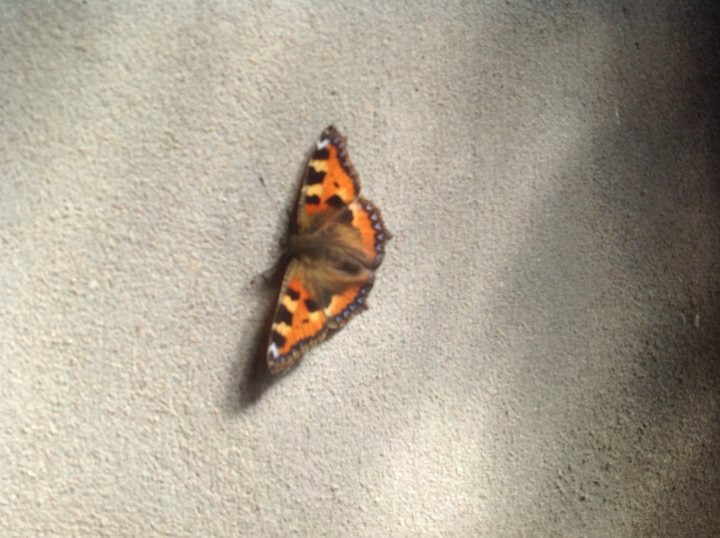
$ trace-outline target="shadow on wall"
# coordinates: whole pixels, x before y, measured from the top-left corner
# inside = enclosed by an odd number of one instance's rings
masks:
[[[671,183],[663,193],[672,200],[674,212],[647,224],[658,226],[647,253],[648,262],[655,260],[654,247],[658,250],[667,275],[678,283],[677,295],[668,300],[681,311],[680,318],[651,326],[644,340],[634,378],[630,379],[631,397],[646,408],[646,416],[655,420],[655,426],[666,440],[665,450],[673,464],[653,470],[662,485],[655,503],[656,511],[634,530],[638,536],[720,536],[720,516],[716,508],[720,502],[720,399],[720,237],[717,224],[720,219],[720,5],[710,2],[697,2],[690,5],[677,21],[680,38],[689,40],[687,62],[682,62],[673,82],[678,103],[654,120],[662,136],[659,149],[670,147],[681,137],[678,149],[692,154],[688,160],[694,167],[684,169],[685,155],[672,151],[658,154],[654,169],[649,169],[646,179],[666,174],[672,169]],[[639,445],[648,444],[641,423],[637,431]],[[653,88],[647,88],[638,98],[653,100]],[[663,229],[662,222],[671,222],[670,226]]]
[[[598,213],[582,214],[583,208],[569,208],[563,192],[548,200],[509,275],[513,289],[533,289],[537,275],[547,278],[548,252],[557,257],[561,297],[547,293],[545,317],[524,319],[542,336],[527,345],[537,371],[562,371],[567,350],[553,339],[558,323],[580,324],[579,319],[568,320],[569,305],[584,313],[611,303],[599,315],[598,330],[608,321],[614,356],[582,356],[582,350],[574,351],[580,360],[608,362],[604,368],[590,363],[595,372],[606,372],[586,401],[569,410],[559,437],[579,444],[563,448],[574,463],[587,461],[577,454],[586,448],[594,452],[586,469],[568,471],[570,483],[588,485],[591,495],[568,496],[569,511],[585,522],[604,520],[610,529],[620,510],[635,536],[720,536],[720,422],[720,237],[717,224],[720,220],[720,6],[698,2],[682,9],[668,6],[668,33],[661,36],[645,30],[643,16],[632,8],[601,6],[595,16],[606,21],[612,55],[602,61],[613,68],[606,90],[608,103],[617,102],[617,116],[594,128],[592,154],[573,161],[592,164],[587,169],[561,171],[574,186],[592,193]],[[568,251],[568,222],[592,219],[595,253]],[[612,254],[623,262],[604,271],[591,266],[599,258],[610,263]],[[604,289],[612,292],[609,298],[598,296],[592,276],[605,277]],[[623,331],[612,312],[617,312],[641,331]],[[564,466],[561,453],[545,467]],[[558,481],[557,476],[547,476],[547,485]],[[512,50],[511,46],[500,43],[497,50]],[[618,424],[608,422],[617,412]],[[563,282],[563,269],[570,276]]]
[[[252,320],[246,325],[230,372],[224,407],[228,414],[233,415],[241,412],[258,401],[271,386],[284,376],[275,377],[269,372],[266,359],[271,326],[285,271],[290,260],[288,254],[284,253],[275,265],[266,274],[260,275],[251,282],[251,287],[256,293],[257,311],[266,313],[258,320]],[[292,226],[290,222],[285,226],[288,230],[285,235],[289,233]],[[288,210],[289,219],[293,219],[293,214]]]

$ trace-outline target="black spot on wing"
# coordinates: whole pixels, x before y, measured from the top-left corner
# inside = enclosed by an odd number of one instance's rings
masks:
[[[297,301],[301,294],[292,288],[287,288],[286,293],[286,295],[290,297],[293,301]]]
[[[346,204],[345,203],[340,196],[336,195],[332,196],[326,200],[326,204],[332,207],[338,208],[342,207]]]
[[[306,185],[312,185],[317,184],[322,182],[325,176],[325,172],[316,170],[310,166],[306,179]]]
[[[327,160],[329,157],[329,151],[327,147],[325,147],[321,149],[316,149],[316,150],[313,155],[313,160]]]
[[[278,323],[284,323],[288,325],[292,325],[292,314],[282,303],[278,308],[275,320]]]
[[[319,307],[315,301],[309,298],[305,300],[305,305],[307,309],[310,313],[317,311]]]
[[[271,339],[274,344],[280,349],[285,345],[286,339],[284,336],[279,333],[275,331],[272,331],[272,335]]]
[[[319,205],[320,203],[320,198],[316,195],[312,195],[310,196],[306,196],[305,199],[305,204],[312,205]]]

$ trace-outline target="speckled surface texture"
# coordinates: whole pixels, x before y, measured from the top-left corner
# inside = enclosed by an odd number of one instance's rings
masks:
[[[0,324],[0,535],[5,536],[274,536],[711,537],[720,535],[720,81],[720,14],[711,2],[562,2],[549,9],[543,2],[203,2],[87,2],[2,2],[0,6]],[[251,360],[273,299],[259,276],[276,261],[304,158],[320,131],[332,122],[345,134],[366,195],[378,204],[393,235],[371,299],[371,308],[275,384],[255,375]]]

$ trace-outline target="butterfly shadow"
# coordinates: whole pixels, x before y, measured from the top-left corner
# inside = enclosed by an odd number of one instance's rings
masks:
[[[292,258],[286,240],[281,242],[282,254],[275,265],[252,280],[250,284],[262,297],[261,301],[265,315],[262,319],[261,330],[253,323],[248,325],[239,344],[231,371],[225,406],[232,415],[243,412],[260,400],[267,390],[285,376],[270,374],[267,364],[267,352],[273,318],[286,269]],[[280,228],[283,230],[282,237],[287,238],[296,231],[297,207],[306,172],[305,167],[301,165],[296,181],[297,187],[287,204],[287,222]],[[265,189],[264,179],[260,178],[260,182]],[[313,151],[309,150],[305,163]],[[251,350],[248,359],[247,349]]]
[[[224,406],[227,413],[233,415],[243,412],[259,401],[264,394],[278,379],[269,372],[266,358],[272,318],[274,311],[270,303],[276,298],[288,259],[284,255],[275,266],[252,280],[250,285],[257,295],[258,308],[266,312],[259,323],[255,320],[247,324],[239,341],[230,373]]]

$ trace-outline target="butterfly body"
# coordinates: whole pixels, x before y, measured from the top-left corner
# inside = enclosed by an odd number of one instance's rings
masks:
[[[345,325],[353,316],[366,307],[366,298],[373,284],[374,272],[382,261],[385,241],[391,236],[384,227],[379,210],[369,201],[358,196],[360,185],[359,179],[346,154],[345,140],[335,128],[329,127],[323,132],[309,163],[299,197],[294,233],[289,238],[288,246],[292,258],[286,270],[273,322],[267,356],[269,370],[273,373],[280,373],[296,363],[305,351]]]

